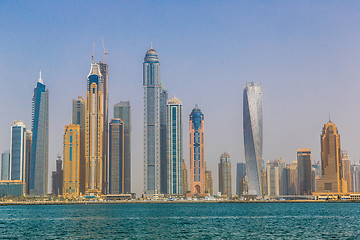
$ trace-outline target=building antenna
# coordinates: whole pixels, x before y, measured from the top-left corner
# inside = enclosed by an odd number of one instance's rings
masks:
[[[104,62],[106,65],[106,55],[109,53],[108,50],[105,49],[104,42],[103,38],[102,37],[102,42],[104,53]]]
[[[92,58],[92,63],[94,63],[94,53],[95,43],[94,41],[92,54],[91,56]]]
[[[331,122],[330,113],[329,115],[329,122]]]
[[[151,42],[151,48],[149,49],[153,49],[152,46],[152,40]]]

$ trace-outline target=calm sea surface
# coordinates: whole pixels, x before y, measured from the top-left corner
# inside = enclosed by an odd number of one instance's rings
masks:
[[[354,203],[226,203],[171,203],[169,204],[110,204],[23,206],[0,206],[0,239],[7,239],[85,239],[172,239],[176,238],[183,239],[360,239],[360,203]]]

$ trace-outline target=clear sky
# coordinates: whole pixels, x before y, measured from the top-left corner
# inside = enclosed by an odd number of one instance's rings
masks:
[[[221,153],[226,151],[231,155],[233,176],[233,191],[235,191],[236,162],[244,162],[242,123],[242,94],[244,83],[248,81],[261,82],[263,87],[264,143],[263,156],[266,161],[281,157],[288,163],[296,159],[296,148],[311,148],[313,160],[320,160],[320,133],[330,114],[332,122],[337,124],[341,138],[342,149],[347,149],[353,163],[360,158],[359,122],[360,82],[360,3],[355,1],[99,1],[45,1],[0,1],[0,84],[0,152],[10,148],[10,127],[14,120],[24,120],[26,125],[31,129],[31,111],[33,91],[41,69],[43,79],[49,90],[50,114],[49,179],[54,168],[57,154],[62,152],[62,144],[64,125],[71,123],[72,100],[81,95],[85,97],[87,75],[90,69],[92,46],[95,41],[95,61],[103,60],[102,37],[109,52],[107,59],[109,70],[110,117],[113,117],[113,105],[120,101],[130,100],[132,109],[132,190],[139,194],[143,188],[143,108],[142,65],[145,52],[149,49],[151,40],[159,55],[161,66],[161,80],[168,89],[169,97],[176,95],[184,104],[184,155],[187,166],[189,161],[188,132],[189,114],[196,103],[205,114],[205,157],[208,169],[212,170],[214,179],[214,192],[218,190],[218,164]]]

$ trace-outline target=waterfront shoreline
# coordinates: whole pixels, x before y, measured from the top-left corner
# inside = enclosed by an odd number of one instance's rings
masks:
[[[255,204],[258,203],[360,203],[359,200],[328,201],[322,200],[293,200],[271,201],[241,201],[229,200],[211,201],[207,200],[201,201],[164,201],[156,200],[146,201],[138,200],[132,201],[120,200],[118,201],[24,201],[0,202],[0,206],[15,205],[75,205],[100,204],[161,204],[184,203],[192,203],[196,204],[207,203],[251,203]]]

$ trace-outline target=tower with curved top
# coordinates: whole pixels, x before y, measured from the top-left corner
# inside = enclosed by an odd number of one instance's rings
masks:
[[[100,67],[98,64],[91,64],[91,69],[87,79],[87,87],[86,104],[85,129],[86,133],[85,142],[85,157],[86,161],[85,168],[85,193],[88,195],[98,195],[102,194],[103,180],[103,123],[104,119],[103,110],[104,112],[103,78],[101,74]]]
[[[190,189],[191,195],[205,195],[205,167],[204,144],[204,116],[200,109],[196,106],[192,111],[190,115],[190,121],[189,125],[190,129],[189,131],[190,135]]]
[[[261,84],[256,84],[252,82],[250,83],[246,83],[244,88],[243,95],[243,127],[244,143],[246,166],[246,173],[248,180],[248,194],[260,197],[262,194],[262,183],[261,179],[262,169],[262,159],[263,137],[263,124],[262,101],[262,89]]]
[[[156,193],[165,193],[167,190],[167,151],[166,128],[166,117],[167,91],[166,89],[160,80],[160,67],[159,58],[157,52],[151,47],[146,53],[143,65],[143,78],[144,100],[144,150],[143,154],[144,158],[144,193],[147,194],[152,195]]]

